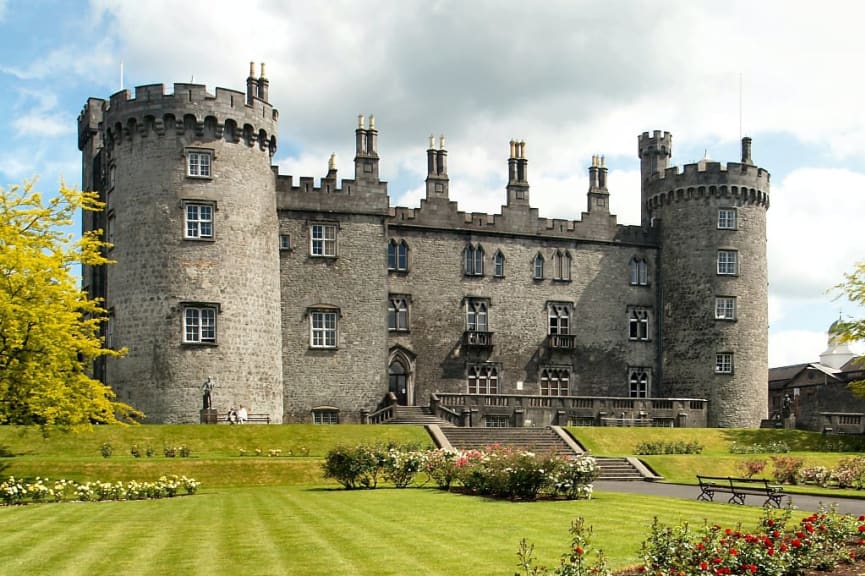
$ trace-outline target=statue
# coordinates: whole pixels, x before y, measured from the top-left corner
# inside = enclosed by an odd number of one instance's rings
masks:
[[[202,387],[203,393],[203,409],[208,410],[212,408],[212,391],[214,387],[213,381],[211,377],[207,377],[207,379]]]
[[[788,392],[783,398],[782,411],[782,417],[787,418],[791,415],[792,399]]]

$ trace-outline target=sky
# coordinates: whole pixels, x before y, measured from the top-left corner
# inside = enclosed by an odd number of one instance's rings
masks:
[[[39,176],[37,189],[48,194],[61,183],[81,184],[76,119],[88,97],[107,98],[122,88],[188,81],[244,91],[250,61],[265,62],[272,104],[279,109],[279,147],[273,161],[284,175],[323,177],[330,154],[335,152],[341,177],[351,178],[357,114],[376,114],[382,179],[387,181],[392,205],[417,206],[423,195],[428,135],[446,135],[451,196],[462,210],[499,213],[504,202],[510,139],[526,140],[531,200],[542,216],[577,220],[586,209],[587,171],[593,154],[604,154],[609,171],[610,205],[620,224],[640,224],[638,133],[665,129],[673,134],[672,166],[704,159],[738,162],[742,135],[753,137],[753,161],[771,172],[771,206],[768,213],[770,367],[817,361],[826,344],[827,326],[840,317],[863,317],[865,310],[832,295],[831,288],[864,257],[861,238],[865,199],[865,75],[860,73],[865,55],[865,2],[825,0],[818,4],[796,0],[671,0],[665,3],[621,0],[520,1],[506,0],[350,0],[346,1],[228,0],[0,0],[0,106],[5,137],[0,142],[0,186],[7,187]]]

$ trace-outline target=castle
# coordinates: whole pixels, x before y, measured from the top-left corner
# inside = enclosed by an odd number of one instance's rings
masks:
[[[657,131],[640,135],[642,225],[619,226],[610,210],[605,159],[592,157],[586,211],[576,220],[541,217],[531,203],[525,142],[510,142],[505,203],[498,214],[462,212],[450,198],[446,142],[429,137],[426,196],[417,208],[391,207],[386,184],[379,178],[378,131],[373,118],[358,117],[353,178],[338,178],[333,162],[321,180],[280,175],[271,162],[277,147],[277,112],[268,101],[268,79],[251,65],[245,92],[190,84],[143,86],[87,101],[77,123],[85,189],[98,191],[106,208],[83,216],[83,230],[103,229],[114,266],[84,269],[83,285],[91,296],[103,298],[110,317],[104,328],[107,346],[128,349],[127,357],[97,362],[93,372],[152,422],[196,422],[203,418],[201,384],[212,379],[214,411],[242,404],[276,422],[381,422],[400,406],[421,406],[459,425],[494,426],[633,424],[672,426],[754,427],[767,417],[767,312],[766,213],[769,203],[769,172],[752,164],[750,138],[743,139],[741,163],[702,162],[670,168],[671,134]]]

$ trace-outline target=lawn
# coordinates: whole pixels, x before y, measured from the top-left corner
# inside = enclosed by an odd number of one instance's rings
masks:
[[[313,486],[268,486],[251,488],[203,489],[198,495],[155,501],[31,505],[0,509],[0,571],[10,574],[123,575],[207,574],[400,575],[410,574],[449,575],[513,574],[516,569],[516,553],[521,537],[534,543],[539,560],[552,565],[567,548],[569,521],[581,514],[594,528],[594,544],[607,550],[615,567],[637,564],[640,544],[653,517],[659,515],[664,521],[701,523],[705,519],[734,527],[739,520],[749,527],[755,525],[761,511],[755,508],[599,492],[591,501],[515,503],[459,495],[426,488],[349,491]]]
[[[754,526],[763,511],[757,508],[646,496],[596,492],[594,500],[518,503],[471,497],[424,488],[345,491],[321,478],[320,461],[331,447],[362,442],[393,442],[432,446],[423,428],[407,426],[148,426],[95,428],[91,433],[42,435],[37,429],[0,426],[0,476],[45,477],[78,480],[152,480],[164,474],[185,474],[204,483],[198,495],[156,501],[44,504],[0,508],[0,574],[304,574],[416,574],[443,575],[514,574],[520,539],[532,541],[540,562],[551,566],[568,547],[570,521],[581,515],[594,529],[594,544],[606,551],[614,568],[637,564],[640,546],[655,515],[668,524],[683,522]],[[851,454],[815,452],[823,441],[819,435],[781,431],[573,429],[580,441],[599,455],[632,454],[635,443],[648,439],[697,440],[707,447],[702,455],[643,457],[667,478],[692,481],[696,471],[732,471],[743,456],[729,454],[730,442],[765,443],[780,436],[800,455],[829,463]],[[189,458],[167,458],[163,448],[184,445],[191,450]],[[134,458],[130,447],[154,448],[154,456]],[[110,458],[102,458],[101,446],[109,442],[114,450]]]

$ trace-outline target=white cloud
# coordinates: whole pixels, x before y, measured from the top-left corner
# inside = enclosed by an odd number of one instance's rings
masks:
[[[76,129],[74,120],[56,113],[42,115],[35,113],[32,113],[17,117],[13,122],[13,125],[19,135],[23,136],[38,137],[42,136],[53,137],[73,133]]]
[[[827,342],[826,332],[798,330],[791,330],[774,333],[769,342],[769,367],[776,367],[802,363],[819,362],[819,354],[826,348]]]

